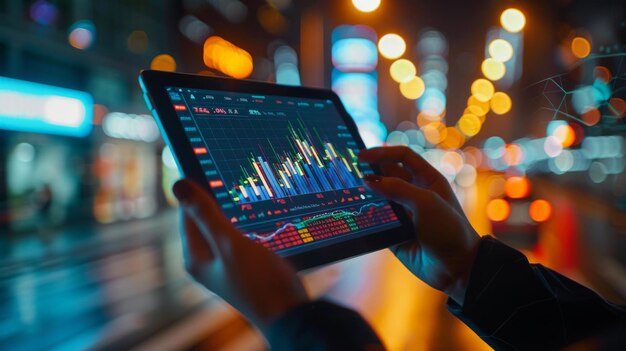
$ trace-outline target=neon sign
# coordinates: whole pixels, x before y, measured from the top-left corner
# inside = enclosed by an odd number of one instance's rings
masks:
[[[87,136],[92,129],[93,111],[93,99],[89,93],[9,78],[0,77],[0,129],[48,134],[55,134],[79,137]]]

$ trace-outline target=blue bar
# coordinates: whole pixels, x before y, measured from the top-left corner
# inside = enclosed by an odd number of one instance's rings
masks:
[[[314,191],[314,192],[318,192],[323,191],[321,187],[319,186],[317,181],[313,175],[308,164],[303,164],[303,167],[308,175],[309,175],[309,182],[311,185]]]

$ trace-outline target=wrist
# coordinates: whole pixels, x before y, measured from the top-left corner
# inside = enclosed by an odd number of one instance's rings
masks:
[[[445,292],[445,293],[457,303],[462,306],[465,299],[465,295],[470,278],[471,273],[473,268],[480,245],[481,239],[476,233],[475,239],[468,246],[468,250],[461,260],[459,265],[459,269],[453,282]]]

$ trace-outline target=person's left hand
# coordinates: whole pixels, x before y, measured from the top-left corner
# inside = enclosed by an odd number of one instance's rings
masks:
[[[186,267],[195,280],[222,298],[238,310],[264,332],[271,321],[296,306],[310,301],[295,271],[287,262],[269,250],[247,238],[226,218],[220,207],[206,190],[190,180],[182,180],[174,184],[173,191],[182,206],[182,244]]]

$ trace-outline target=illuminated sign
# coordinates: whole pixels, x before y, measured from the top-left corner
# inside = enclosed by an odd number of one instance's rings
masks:
[[[90,94],[84,92],[24,81],[0,77],[0,129],[48,134],[54,134],[83,137],[89,134],[92,128],[93,112],[93,100]]]

